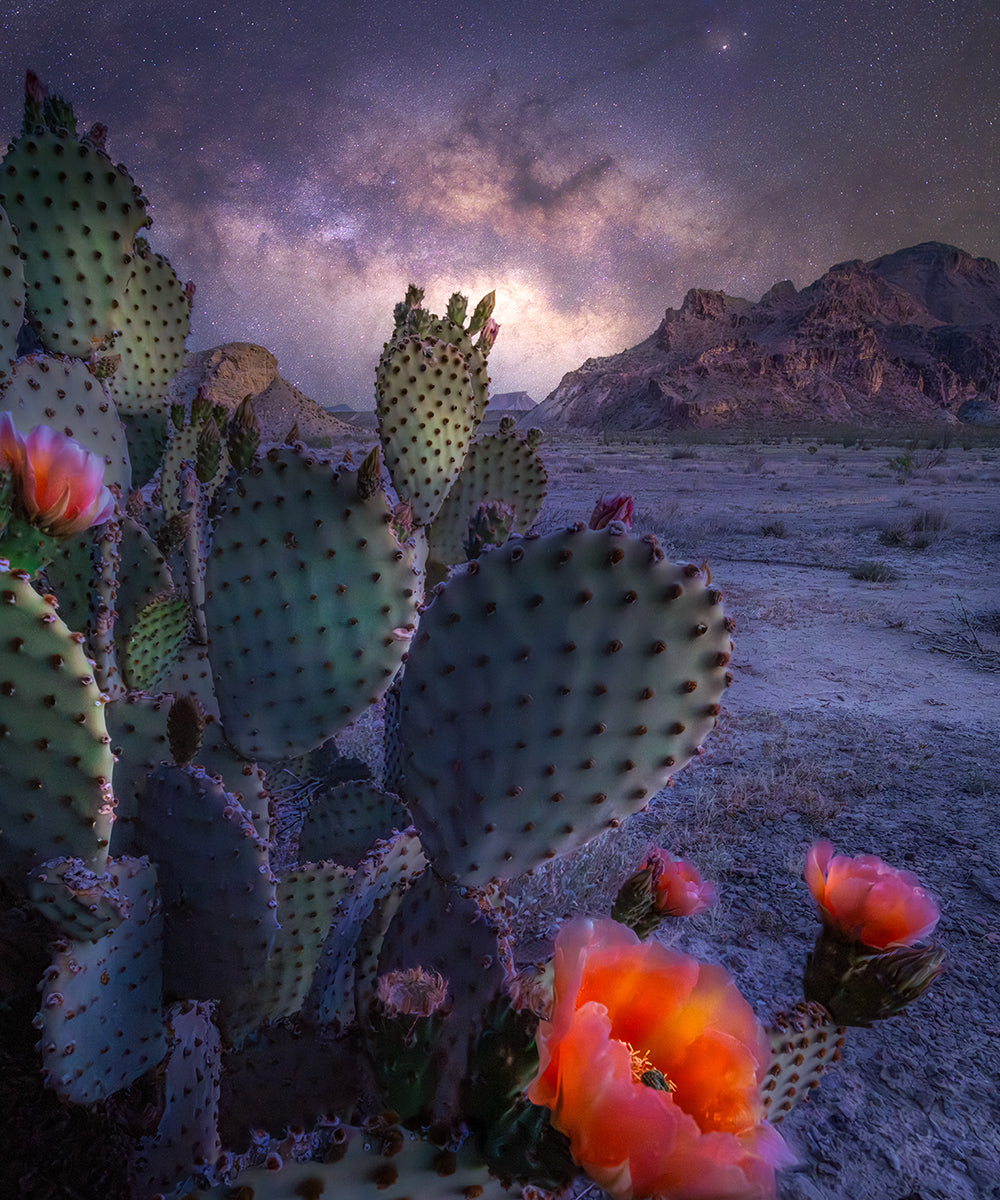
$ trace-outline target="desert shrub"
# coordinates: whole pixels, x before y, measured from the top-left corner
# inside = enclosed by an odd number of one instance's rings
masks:
[[[850,571],[851,578],[862,581],[881,583],[894,582],[900,578],[899,573],[887,563],[881,560],[864,560],[855,564]]]
[[[881,531],[878,537],[879,544],[890,547],[901,547],[908,545],[909,535],[908,526],[904,523],[896,522]]]
[[[699,459],[701,456],[698,450],[692,446],[677,446],[672,451],[670,456],[672,460],[693,459]]]
[[[787,536],[787,528],[785,522],[779,518],[762,525],[760,531],[762,536],[766,537],[783,538]]]

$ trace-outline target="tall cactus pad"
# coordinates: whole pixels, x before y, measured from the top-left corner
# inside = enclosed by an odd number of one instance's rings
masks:
[[[523,439],[512,434],[500,433],[479,438],[473,443],[461,472],[430,529],[429,536],[431,557],[441,563],[452,565],[465,561],[470,519],[474,517],[480,504],[486,501],[500,501],[510,506],[514,513],[513,533],[527,533],[540,512],[546,495],[547,474],[538,453]]]
[[[347,725],[388,688],[409,641],[404,631],[415,622],[418,581],[390,527],[391,515],[383,492],[360,498],[355,470],[333,470],[327,463],[286,448],[274,450],[239,477],[218,522],[207,567],[205,613],[210,638],[209,649],[223,726],[234,746],[247,757],[276,758],[308,752]]]
[[[313,798],[305,817],[299,841],[299,861],[312,863],[333,860],[348,866],[356,866],[371,849],[376,841],[388,837],[392,831],[406,828],[410,823],[410,817],[395,795],[382,791],[363,780],[331,785]]]
[[[179,1181],[195,1172],[214,1166],[221,1152],[218,1129],[221,1059],[220,1037],[211,1017],[211,1006],[187,1001],[172,1006],[167,1015],[169,1050],[165,1065],[165,1107],[155,1135],[140,1141],[131,1171],[134,1195],[145,1196],[171,1192]]]
[[[130,688],[151,692],[155,690],[168,668],[176,661],[186,640],[190,623],[190,607],[182,595],[166,595],[157,598],[140,612],[129,630],[123,665],[124,679]]]
[[[56,857],[76,857],[97,874],[104,873],[113,818],[112,776],[114,761],[104,719],[104,701],[93,677],[92,665],[82,650],[83,635],[71,632],[57,614],[53,598],[35,592],[26,573],[8,570],[0,559],[0,874],[20,891],[25,870]]]
[[[131,469],[126,436],[114,406],[101,383],[91,375],[85,363],[56,355],[28,355],[16,362],[0,392],[0,408],[11,410],[15,427],[24,434],[39,424],[45,424],[73,438],[105,461],[104,483],[108,486],[117,485],[125,497],[131,488]]]
[[[6,378],[10,362],[16,357],[18,335],[23,321],[25,288],[23,268],[16,237],[4,209],[0,206],[0,383]]]
[[[696,753],[716,721],[732,646],[719,592],[709,587],[700,568],[667,563],[655,539],[636,539],[616,530],[590,531],[581,526],[545,537],[514,540],[482,557],[441,589],[422,617],[402,681],[400,733],[404,748],[404,796],[435,869],[473,886],[516,875],[585,842],[639,809]]]
[[[46,1082],[60,1097],[82,1105],[104,1099],[129,1084],[162,1059],[166,1050],[161,1009],[161,921],[155,869],[146,861],[126,858],[109,862],[110,883],[122,894],[129,909],[129,917],[96,942],[57,942],[54,960],[43,976],[41,1007],[35,1023],[41,1034],[39,1045]]]
[[[385,461],[398,496],[410,504],[415,524],[431,524],[463,464],[476,424],[476,401],[466,359],[459,349],[445,341],[405,337],[388,346],[379,363],[376,380],[377,403],[376,409]]]
[[[164,987],[167,994],[201,1000],[225,1000],[240,992],[248,975],[259,973],[267,963],[277,931],[275,880],[268,867],[268,846],[257,834],[248,814],[217,780],[198,767],[163,765],[150,774],[136,825],[136,841],[157,864],[165,917],[164,940]]]
[[[108,388],[120,412],[131,413],[159,406],[172,379],[183,363],[186,339],[190,327],[191,291],[182,285],[165,257],[152,251],[144,238],[136,238],[133,271],[124,295],[120,317],[122,336],[115,341],[113,352],[122,359],[108,381]]]
[[[66,129],[52,130],[36,127],[10,145],[0,167],[0,200],[18,234],[24,267],[30,313],[46,350],[86,359],[121,326],[120,302],[132,271],[133,245],[136,232],[150,223],[145,200],[123,166],[113,164],[107,154],[86,138],[80,139]]]

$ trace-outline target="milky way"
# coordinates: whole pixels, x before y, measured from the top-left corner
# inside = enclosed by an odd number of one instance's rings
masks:
[[[509,0],[478,6],[431,3],[349,5],[321,0],[132,0],[89,12],[68,0],[27,0],[8,9],[0,40],[0,129],[12,137],[19,128],[25,68],[75,103],[81,124],[108,123],[112,157],[124,161],[152,203],[151,244],[198,285],[189,349],[235,340],[259,342],[278,356],[281,373],[320,403],[371,407],[375,361],[408,281],[419,282],[439,312],[455,288],[478,297],[495,286],[502,333],[490,360],[494,392],[526,390],[539,400],[587,356],[616,352],[646,336],[693,285],[756,299],[779,278],[806,285],[834,262],[877,255],[925,240],[949,241],[974,254],[1000,259],[1000,18],[993,0],[708,3]]]

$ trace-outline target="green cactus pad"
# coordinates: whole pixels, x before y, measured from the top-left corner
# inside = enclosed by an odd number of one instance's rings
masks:
[[[275,449],[238,478],[216,527],[206,575],[205,617],[210,638],[209,649],[223,727],[232,744],[245,756],[275,759],[310,751],[349,723],[388,688],[409,641],[406,631],[415,621],[418,581],[390,526],[390,515],[383,492],[360,499],[356,471],[334,470],[322,460],[288,449]]]
[[[547,473],[537,452],[529,448],[525,440],[512,434],[496,434],[478,438],[471,447],[462,469],[429,531],[430,557],[449,566],[463,562],[467,559],[466,546],[470,519],[474,517],[480,504],[486,501],[501,501],[514,510],[513,532],[523,534],[529,530],[540,513],[546,495]]]
[[[41,865],[30,874],[28,884],[29,898],[36,908],[53,923],[60,935],[79,941],[97,941],[128,916],[128,904],[121,892],[113,883],[110,874],[97,875],[78,859],[60,858]]]
[[[761,1092],[766,1118],[773,1124],[780,1122],[795,1104],[808,1097],[810,1091],[818,1086],[821,1075],[839,1060],[844,1040],[845,1027],[836,1025],[827,1010],[816,1002],[800,1001],[789,1011],[778,1015],[768,1030],[772,1051],[771,1065],[761,1085]]]
[[[390,896],[398,897],[426,867],[427,863],[414,829],[409,828],[394,835],[385,842],[378,842],[354,873],[353,891],[327,938],[310,993],[303,1008],[303,1018],[312,1024],[339,1029],[346,1028],[355,1022],[357,994],[370,995],[373,991],[377,960],[388,919],[382,920],[378,913],[374,925],[367,924],[378,906]]]
[[[167,995],[196,999],[225,1001],[240,994],[246,978],[264,970],[277,930],[275,880],[268,867],[268,846],[257,834],[247,812],[219,781],[199,767],[162,765],[149,775],[136,824],[136,841],[157,864],[164,910],[164,988]]]
[[[273,1023],[299,1012],[305,1001],[326,939],[338,913],[346,905],[354,890],[354,871],[333,863],[321,863],[302,867],[281,877],[276,888],[278,931],[265,967],[256,975],[247,977],[239,995],[222,1009],[221,1019],[230,1043],[239,1046],[250,1032],[267,1023]]]
[[[168,669],[177,658],[187,638],[190,624],[190,609],[186,599],[181,595],[170,594],[155,599],[139,613],[129,630],[122,666],[125,683],[130,689],[150,692],[155,690]]]
[[[20,891],[26,870],[56,857],[80,858],[96,875],[104,872],[113,817],[112,777],[114,761],[105,725],[104,702],[81,644],[82,635],[71,632],[57,614],[53,599],[35,592],[26,573],[7,570],[0,559],[0,875]]]
[[[0,206],[0,384],[5,380],[10,363],[16,358],[18,335],[24,319],[25,285],[23,268],[16,236],[4,209]]]
[[[0,168],[0,200],[18,234],[24,269],[31,317],[47,350],[85,360],[121,326],[120,302],[132,271],[134,237],[139,229],[150,223],[145,200],[123,166],[117,166],[87,138],[80,139],[65,129],[53,130],[35,127],[10,145]]]
[[[218,1131],[221,1055],[220,1036],[212,1020],[211,1005],[187,1001],[171,1006],[166,1015],[168,1049],[164,1072],[164,1111],[154,1135],[140,1140],[130,1165],[130,1176],[134,1194],[144,1196],[173,1191],[179,1180],[215,1165],[221,1153]]]
[[[109,379],[107,386],[120,413],[134,413],[159,406],[173,377],[183,364],[185,342],[190,326],[191,295],[179,281],[166,257],[152,251],[144,238],[136,238],[132,273],[123,296],[118,321],[123,336],[115,340],[113,352],[121,357],[120,363]]]
[[[348,866],[357,865],[378,839],[387,837],[391,831],[406,828],[410,823],[409,815],[396,796],[382,791],[365,781],[352,781],[330,786],[313,797],[305,817],[299,841],[299,861],[304,862],[317,862],[333,860]]]
[[[386,464],[398,497],[410,504],[415,525],[432,523],[462,466],[476,426],[476,401],[465,355],[448,342],[404,336],[387,347],[379,364],[376,381],[378,426]]]
[[[401,738],[405,748],[403,795],[437,870],[464,883],[479,885],[516,875],[581,844],[640,809],[695,754],[715,724],[732,646],[720,599],[699,568],[668,563],[654,539],[634,539],[617,526],[594,532],[581,526],[545,537],[513,540],[472,563],[440,590],[423,615],[407,659],[401,690]]]
[[[339,1125],[335,1131],[324,1162],[282,1162],[279,1154],[270,1155],[270,1168],[255,1168],[242,1172],[230,1185],[182,1194],[180,1200],[372,1200],[376,1197],[393,1200],[497,1200],[501,1197],[522,1195],[520,1187],[508,1188],[492,1177],[469,1141],[455,1148],[430,1142],[382,1117],[358,1127]]]
[[[166,1050],[161,1005],[161,920],[154,868],[145,860],[123,859],[108,862],[110,882],[126,900],[130,916],[96,942],[57,941],[55,956],[42,981],[40,1012],[34,1023],[41,1032],[39,1045],[45,1081],[60,1097],[77,1104],[89,1104],[104,1099],[128,1085],[161,1061]]]
[[[102,385],[89,371],[85,362],[53,355],[28,355],[16,361],[0,391],[0,408],[11,410],[14,423],[20,433],[26,434],[37,425],[45,424],[75,439],[105,461],[104,485],[118,485],[122,496],[127,495],[131,485],[131,470],[126,437],[113,403]]]

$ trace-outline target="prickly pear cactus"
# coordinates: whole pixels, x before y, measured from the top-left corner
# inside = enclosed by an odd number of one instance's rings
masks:
[[[211,658],[223,727],[232,744],[247,757],[276,758],[307,752],[329,738],[387,690],[409,643],[421,586],[391,528],[391,514],[382,491],[362,499],[355,470],[332,468],[327,462],[292,449],[275,449],[238,478],[217,525],[207,566],[205,610]]]
[[[641,808],[695,754],[716,722],[732,646],[719,592],[709,586],[700,568],[667,562],[654,539],[637,539],[615,530],[593,531],[578,527],[545,537],[513,540],[487,554],[441,588],[423,615],[407,661],[400,694],[400,736],[405,749],[403,795],[437,871],[473,886],[516,875],[579,845]]]
[[[82,651],[83,636],[69,630],[58,615],[53,597],[38,595],[25,572],[10,571],[0,559],[0,734],[3,748],[0,757],[0,874],[20,891],[25,873],[35,865],[63,856],[77,858],[98,875],[104,871],[114,811],[112,780],[114,762],[104,718],[104,699],[94,680],[92,665]]]
[[[90,135],[78,137],[68,104],[56,120],[27,127],[9,147],[0,167],[0,203],[17,231],[27,287],[29,314],[47,351],[85,359],[108,342],[121,323],[120,303],[133,268],[133,243],[137,231],[150,223],[144,198],[124,167],[113,163],[101,144]]]
[[[843,1026],[837,1026],[825,1008],[818,1003],[801,1001],[788,1012],[777,1015],[769,1032],[772,1050],[772,1063],[761,1085],[761,1093],[767,1118],[773,1123],[779,1123],[797,1102],[807,1098],[811,1090],[818,1087],[821,1075],[839,1060],[845,1032]]]

